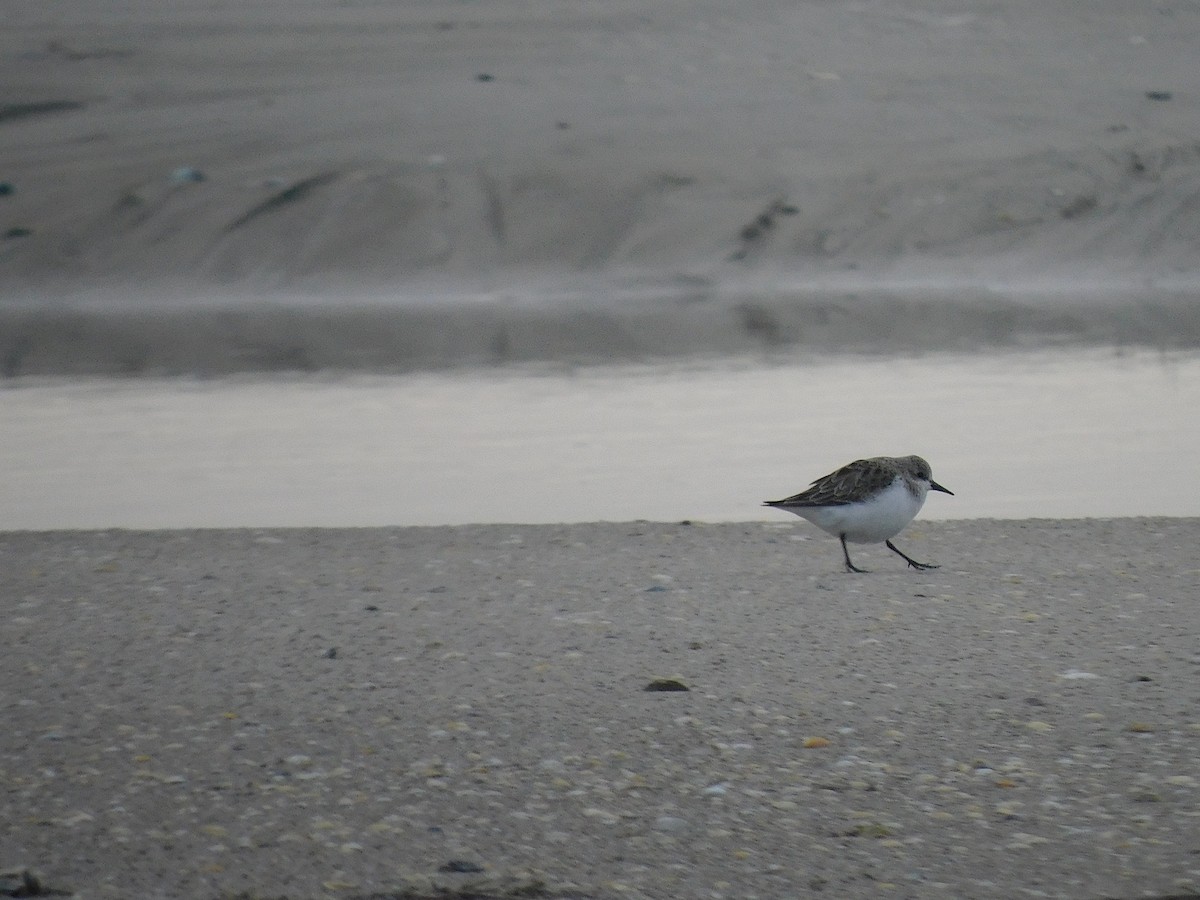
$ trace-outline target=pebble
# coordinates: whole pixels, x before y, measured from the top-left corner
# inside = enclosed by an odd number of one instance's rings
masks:
[[[204,173],[198,169],[188,166],[183,166],[175,169],[171,172],[169,177],[170,181],[177,184],[192,183],[199,183],[205,181],[206,177]]]
[[[690,690],[687,686],[681,679],[672,677],[673,678],[656,678],[649,682],[642,690],[649,692],[685,692]]]
[[[27,869],[14,869],[0,872],[0,896],[17,897],[33,897],[47,895],[51,893],[38,876]]]
[[[664,815],[658,817],[654,822],[654,829],[658,831],[669,832],[679,832],[685,830],[688,825],[687,820],[674,816]]]

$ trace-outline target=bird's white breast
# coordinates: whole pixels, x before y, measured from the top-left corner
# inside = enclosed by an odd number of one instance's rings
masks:
[[[870,499],[845,505],[788,509],[834,536],[844,534],[847,541],[857,543],[880,543],[896,535],[911,521],[922,507],[927,491],[921,489],[916,496],[909,490],[902,477],[898,476],[891,485]]]

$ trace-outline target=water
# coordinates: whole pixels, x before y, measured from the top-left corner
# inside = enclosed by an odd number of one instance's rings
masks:
[[[792,521],[758,503],[797,491],[814,478],[859,455],[920,453],[956,496],[932,495],[921,515],[925,518],[1199,515],[1200,353],[1074,350],[912,357],[837,357],[819,361],[764,363],[760,357],[660,365],[490,369],[450,374],[249,377],[219,379],[23,380],[0,392],[0,529],[410,525],[611,520]]]

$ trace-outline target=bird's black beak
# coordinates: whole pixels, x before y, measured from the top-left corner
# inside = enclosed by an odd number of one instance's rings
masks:
[[[953,496],[953,492],[937,483],[930,480],[930,490],[942,492],[949,494]]]

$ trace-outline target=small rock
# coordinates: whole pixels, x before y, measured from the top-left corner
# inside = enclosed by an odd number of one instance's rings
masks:
[[[33,873],[27,869],[11,869],[0,872],[0,897],[33,897],[59,895],[67,892],[52,889],[47,886]]]
[[[204,173],[193,167],[184,166],[175,169],[170,173],[169,180],[174,184],[197,183],[205,181],[206,177]]]
[[[684,830],[688,824],[686,820],[679,817],[664,815],[658,817],[654,823],[654,829],[658,831],[669,832],[679,832]]]
[[[649,692],[685,692],[690,690],[687,685],[677,678],[657,678],[648,683],[642,690]]]
[[[469,874],[480,873],[485,870],[482,866],[467,860],[453,859],[439,867],[439,871],[448,873],[463,874]]]

